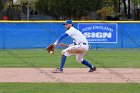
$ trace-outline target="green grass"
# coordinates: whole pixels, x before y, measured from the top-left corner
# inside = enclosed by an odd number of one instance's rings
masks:
[[[59,83],[0,83],[0,93],[139,93],[140,87],[140,82],[139,84],[125,83],[78,83],[65,84]],[[33,66],[40,67],[58,67],[60,63],[61,57],[61,51],[60,49],[56,50],[54,55],[50,55],[45,51],[42,49],[17,49],[13,50],[0,50],[0,67],[35,67]],[[85,59],[86,59],[90,62],[98,67],[102,67],[106,68],[108,67],[119,68],[117,67],[124,68],[140,68],[140,50],[138,49],[115,49],[111,50],[107,49],[99,49],[97,50],[91,50],[86,54]],[[77,63],[75,60],[75,56],[70,56],[72,57],[68,57],[65,67],[86,67],[81,64]]]
[[[35,66],[40,67],[58,67],[60,63],[61,57],[61,50],[59,49],[57,49],[53,55],[49,55],[44,49],[14,49],[12,50],[0,50],[0,67],[31,67]],[[100,49],[96,50],[89,50],[85,57],[89,62],[97,66],[97,67],[101,67],[108,68],[106,67],[112,68],[110,67],[117,68],[140,68],[140,50],[138,49],[110,49],[112,50],[106,49]],[[81,64],[76,62],[75,60],[75,56],[72,56],[67,58],[67,63],[66,61],[65,67],[86,67]]]
[[[97,83],[84,83],[86,84],[77,83],[79,84],[75,83],[68,84],[54,83],[0,83],[0,93],[139,93],[140,84],[114,84],[116,83],[112,84],[108,83],[109,84]]]

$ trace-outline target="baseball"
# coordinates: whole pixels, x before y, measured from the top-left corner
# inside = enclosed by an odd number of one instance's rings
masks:
[[[54,52],[50,51],[50,55],[51,54]]]

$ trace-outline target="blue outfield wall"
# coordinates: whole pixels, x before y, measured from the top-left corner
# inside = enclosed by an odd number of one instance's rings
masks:
[[[65,28],[62,24],[61,22],[23,22],[0,22],[0,49],[11,49],[34,48],[44,48],[50,44],[55,42],[55,41],[61,34],[65,32]],[[115,43],[90,43],[91,47],[94,48],[140,48],[140,23],[119,23],[118,21],[117,26],[117,42]],[[69,37],[61,41],[64,43],[65,43],[69,44],[73,42],[72,41]],[[78,30],[78,22],[74,22],[74,28],[75,26]],[[107,23],[105,24],[109,24],[111,23]]]

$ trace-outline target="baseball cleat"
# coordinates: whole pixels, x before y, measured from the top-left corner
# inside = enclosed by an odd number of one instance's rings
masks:
[[[91,70],[87,71],[90,72],[96,71],[96,67],[95,66],[89,69]]]
[[[57,68],[56,70],[52,71],[52,73],[63,73],[63,69]]]

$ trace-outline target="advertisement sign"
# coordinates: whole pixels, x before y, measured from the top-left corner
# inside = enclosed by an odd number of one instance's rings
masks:
[[[78,24],[78,29],[84,34],[87,39],[89,43],[117,43],[117,24],[103,23],[83,23],[81,24],[82,23]]]

